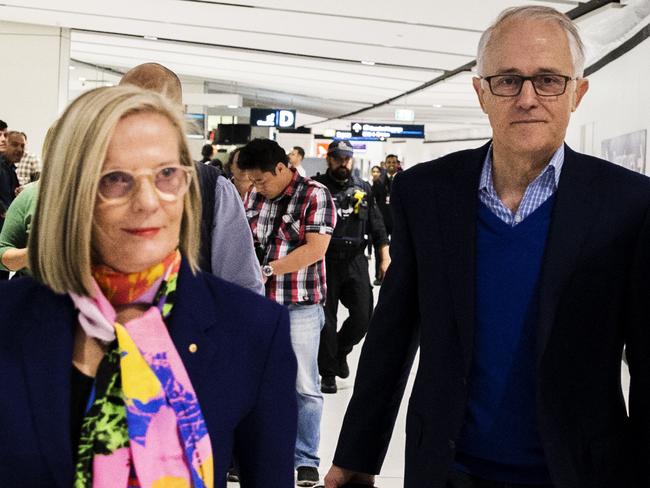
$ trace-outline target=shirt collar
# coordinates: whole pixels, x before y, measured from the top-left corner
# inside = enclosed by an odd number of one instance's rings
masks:
[[[564,161],[564,156],[565,152],[564,145],[563,143],[554,153],[547,165],[537,178],[549,172],[553,172],[555,187],[559,185],[560,176]],[[479,190],[494,191],[494,188],[492,174],[492,144],[490,146],[484,161],[479,184]]]

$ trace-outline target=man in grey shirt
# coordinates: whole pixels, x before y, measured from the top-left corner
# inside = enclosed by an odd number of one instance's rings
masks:
[[[201,251],[200,261],[203,269],[221,278],[249,289],[259,294],[264,294],[264,287],[259,264],[255,255],[252,236],[247,220],[242,202],[234,186],[213,167],[196,163],[197,177],[201,186],[202,201],[212,203],[207,185],[214,186],[214,205],[203,210],[206,215],[212,214],[211,225],[207,228],[207,223],[203,222],[201,236]],[[182,102],[182,85],[176,74],[162,65],[155,63],[145,63],[131,69],[122,78],[119,84],[128,84],[159,93],[180,106]]]
[[[263,295],[265,292],[260,271],[260,267],[254,252],[252,234],[245,213],[243,204],[234,185],[223,176],[218,176],[215,188],[215,198],[211,254],[211,265],[213,274]]]

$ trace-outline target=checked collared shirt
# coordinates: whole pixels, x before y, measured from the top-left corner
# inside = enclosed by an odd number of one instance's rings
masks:
[[[253,236],[254,242],[264,250],[264,263],[268,263],[286,256],[306,242],[306,233],[332,234],[336,223],[336,210],[331,196],[326,187],[308,178],[303,178],[294,169],[292,179],[282,194],[273,199],[269,199],[258,193],[253,189],[245,198],[246,213]],[[296,272],[271,276],[266,283],[266,297],[284,305],[295,304],[324,304],[326,296],[326,280],[324,260],[321,260]],[[277,226],[276,235],[271,235]],[[279,227],[276,219],[280,219]]]
[[[543,204],[548,198],[554,194],[558,186],[562,167],[564,160],[564,143],[554,154],[546,167],[527,188],[516,213],[514,213],[501,202],[494,187],[492,172],[492,148],[489,149],[482,170],[479,187],[479,197],[481,202],[489,208],[491,212],[504,222],[513,227],[521,222]]]

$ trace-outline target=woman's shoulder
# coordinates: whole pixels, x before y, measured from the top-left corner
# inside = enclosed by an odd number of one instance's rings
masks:
[[[285,307],[265,297],[233,283],[208,273],[199,271],[196,275],[197,284],[205,289],[214,305],[221,313],[225,313],[241,320],[249,320],[267,322],[271,320],[275,323]]]
[[[67,295],[60,295],[55,293],[29,276],[0,282],[0,331],[0,337],[5,338],[7,334],[12,334],[19,329],[18,325],[31,323],[35,313],[38,317],[50,316],[56,310],[62,311],[65,307],[71,307],[71,303]]]

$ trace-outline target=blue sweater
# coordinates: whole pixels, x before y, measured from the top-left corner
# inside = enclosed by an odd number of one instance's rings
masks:
[[[550,198],[516,227],[511,227],[494,215],[485,205],[481,204],[478,215],[476,281],[476,323],[473,360],[469,385],[469,398],[465,421],[458,444],[456,468],[482,478],[514,483],[547,484],[550,480],[537,428],[536,407],[536,332],[538,313],[538,285],[554,197]]]

